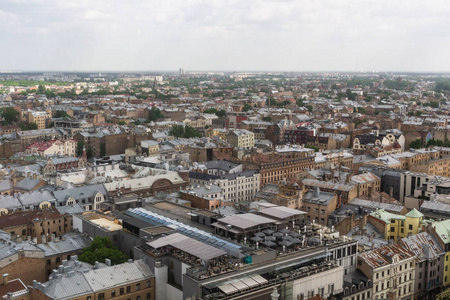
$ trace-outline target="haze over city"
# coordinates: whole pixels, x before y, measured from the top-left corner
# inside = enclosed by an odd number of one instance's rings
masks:
[[[0,58],[0,70],[34,71],[39,70],[82,71],[131,71],[176,70],[180,67],[190,70],[315,71],[388,71],[441,72],[450,71],[450,62],[447,58],[450,41],[449,6],[446,1],[226,1],[52,1],[3,1],[0,10]]]

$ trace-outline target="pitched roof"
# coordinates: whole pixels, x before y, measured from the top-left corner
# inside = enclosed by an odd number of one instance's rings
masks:
[[[12,227],[25,224],[29,224],[35,220],[44,220],[56,218],[63,216],[63,215],[59,213],[56,209],[52,208],[52,209],[39,210],[21,211],[10,214],[5,215],[0,218],[0,228]]]
[[[422,213],[417,210],[417,209],[414,208],[404,216],[414,218],[420,218],[424,216]]]

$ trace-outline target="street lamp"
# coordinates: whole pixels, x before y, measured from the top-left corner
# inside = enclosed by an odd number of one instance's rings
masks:
[[[280,296],[280,295],[277,290],[276,286],[273,287],[273,291],[270,295],[270,296],[272,300],[278,300]]]

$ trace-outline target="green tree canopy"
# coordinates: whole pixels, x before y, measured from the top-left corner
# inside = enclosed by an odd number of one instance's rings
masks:
[[[436,300],[450,300],[450,289],[448,289],[446,290],[441,293],[437,295]]]
[[[182,138],[188,138],[201,137],[201,134],[192,127],[189,125],[184,125],[186,126],[180,125],[175,125],[170,129],[169,134],[175,136],[173,137]]]
[[[222,117],[226,116],[226,111],[224,110],[220,110],[220,111],[214,108],[210,108],[205,110],[204,109],[203,113],[210,114],[214,114],[219,117]]]
[[[42,94],[44,94],[46,91],[46,89],[44,85],[40,84],[41,85],[38,85],[37,93]]]
[[[409,144],[409,147],[415,149],[419,149],[423,147],[422,142],[420,139],[417,139],[413,141]]]
[[[95,237],[90,246],[84,250],[82,254],[79,256],[79,260],[85,262],[89,263],[93,265],[96,261],[104,263],[105,259],[110,259],[113,265],[124,263],[128,258],[126,254],[120,251],[117,247],[113,246],[111,240],[107,237]]]
[[[70,118],[70,117],[67,113],[66,111],[59,110],[58,109],[55,113],[54,117],[57,118]]]
[[[19,113],[19,112],[12,107],[4,107],[6,108],[1,108],[0,111],[1,116],[3,117],[6,123],[11,124],[18,121]]]
[[[154,121],[156,121],[158,119],[164,118],[164,116],[161,112],[157,107],[154,106],[150,109],[148,119],[149,122]]]
[[[38,129],[38,127],[36,123],[17,123],[17,124],[21,129],[22,131],[33,130]]]
[[[266,116],[262,118],[263,121],[270,122],[272,121],[272,118],[270,116]]]
[[[93,157],[94,156],[94,152],[92,148],[92,147],[89,146],[87,150],[86,151],[86,157],[89,158]]]
[[[246,103],[245,105],[244,103],[243,111],[246,112],[252,109],[251,105],[250,105]]]
[[[81,156],[83,152],[84,145],[84,141],[83,140],[79,140],[77,143],[77,156]]]

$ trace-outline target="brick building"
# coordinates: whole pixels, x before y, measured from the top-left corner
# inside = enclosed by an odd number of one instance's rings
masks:
[[[34,210],[14,212],[10,214],[4,215],[0,218],[0,229],[12,235],[19,236],[25,238],[29,236],[36,239],[37,243],[42,243],[43,240],[51,240],[52,233],[55,236],[59,236],[72,230],[72,217],[69,215],[59,213],[54,207],[49,209]]]

